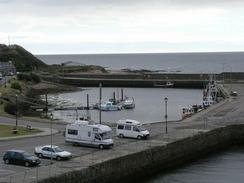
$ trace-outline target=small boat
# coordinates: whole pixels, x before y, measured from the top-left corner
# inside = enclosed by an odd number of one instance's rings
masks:
[[[122,109],[122,106],[118,105],[114,105],[113,102],[109,101],[102,103],[101,106],[101,110],[104,111],[117,111]]]
[[[165,82],[167,83],[157,82],[155,82],[154,85],[154,87],[173,87],[174,85],[174,83],[169,81]]]
[[[131,109],[135,108],[135,103],[134,98],[130,99],[128,98],[124,100],[122,104],[122,107],[125,109]]]
[[[187,119],[185,118],[191,117],[194,112],[193,108],[183,108],[182,111],[182,120]]]

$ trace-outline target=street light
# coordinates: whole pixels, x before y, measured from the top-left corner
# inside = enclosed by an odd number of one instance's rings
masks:
[[[165,117],[164,115],[165,119],[165,124],[166,124],[165,129],[166,135],[168,133],[167,124],[168,121],[167,120],[168,117],[167,112],[167,106],[168,98],[166,97],[164,98],[165,104]]]
[[[224,71],[225,73],[225,67],[226,63],[222,63],[222,77],[223,83],[224,85],[225,76]]]
[[[53,164],[53,157],[52,150],[53,150],[52,146],[53,142],[52,135],[52,123],[53,119],[53,115],[51,112],[50,117],[50,134],[51,140],[50,138],[51,142],[51,164]]]
[[[5,80],[4,85],[5,89],[7,87],[7,83],[6,74],[4,77]]]
[[[16,114],[15,112],[16,116],[16,129],[17,131],[18,121],[18,99],[17,101],[18,97],[17,99],[18,95],[17,94],[15,95],[16,101]]]
[[[101,125],[101,107],[102,93],[102,83],[99,83],[99,122]]]

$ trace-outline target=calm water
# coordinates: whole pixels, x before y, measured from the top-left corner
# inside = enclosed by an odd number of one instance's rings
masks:
[[[168,120],[177,120],[181,119],[181,112],[183,107],[187,107],[193,104],[201,104],[202,100],[202,90],[196,89],[184,89],[142,88],[124,88],[124,95],[134,98],[136,105],[135,109],[131,110],[113,111],[106,112],[102,112],[102,121],[110,122],[114,123],[120,119],[124,119],[129,118],[139,120],[145,123],[150,122],[157,122],[163,120],[165,108],[164,97],[168,97]],[[78,105],[86,106],[86,95],[89,94],[90,98],[90,104],[98,103],[99,99],[99,88],[88,88],[87,90],[69,93],[65,93],[56,95],[49,95],[49,101],[58,101],[62,100],[65,101],[59,105],[66,106],[80,106]],[[76,117],[76,111],[54,111],[54,117],[70,122],[74,121]],[[103,101],[106,101],[113,96],[113,92],[116,92],[116,97],[121,95],[121,88],[103,88],[102,93],[102,97]],[[99,110],[93,110],[90,112],[93,120],[98,121],[99,117]],[[86,115],[86,111],[79,111],[79,116]]]
[[[244,183],[244,175],[243,171],[244,167],[244,147],[236,147],[224,152],[222,152],[216,155],[203,159],[184,167],[174,171],[167,173],[164,176],[163,174],[156,176],[149,180],[142,182],[143,183]]]
[[[71,61],[82,63],[90,65],[99,65],[113,69],[120,69],[125,68],[138,69],[161,70],[166,70],[170,72],[179,70],[184,73],[219,73],[223,71],[230,72],[231,70],[237,72],[243,72],[244,68],[244,52],[223,52],[221,53],[166,53],[144,54],[92,54],[60,55],[38,55],[38,59],[39,58],[48,64],[59,64],[64,62]]]

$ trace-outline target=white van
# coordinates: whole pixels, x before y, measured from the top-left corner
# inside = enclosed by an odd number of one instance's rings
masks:
[[[111,133],[112,131],[110,127],[105,125],[97,124],[91,124],[90,125],[88,121],[77,121],[75,122],[66,126],[65,135],[65,142],[71,143],[79,145],[92,146],[98,147],[101,149],[105,148],[109,148],[113,146],[113,141],[111,138]]]
[[[149,137],[149,131],[144,128],[143,128],[141,123],[135,120],[127,119],[125,120],[119,120],[117,123],[116,131],[116,135],[122,138],[124,137],[128,137],[140,139]]]

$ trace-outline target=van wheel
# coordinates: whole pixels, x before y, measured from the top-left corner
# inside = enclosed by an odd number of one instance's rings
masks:
[[[10,163],[8,159],[7,158],[4,162],[5,164],[9,164]]]
[[[29,162],[25,162],[24,166],[25,164],[25,167],[29,167],[30,165],[30,163]]]
[[[60,155],[59,157],[58,155],[56,158],[57,161],[60,161],[61,159]]]
[[[119,137],[122,138],[125,136],[123,134],[119,134]]]
[[[140,136],[137,136],[137,139],[140,140],[142,139],[142,136],[138,135]]]
[[[43,156],[40,152],[38,155],[39,158],[43,158]]]
[[[101,143],[99,146],[99,149],[103,149],[104,147]]]

